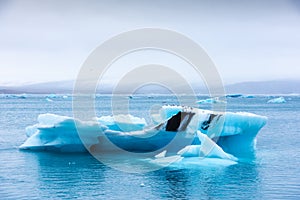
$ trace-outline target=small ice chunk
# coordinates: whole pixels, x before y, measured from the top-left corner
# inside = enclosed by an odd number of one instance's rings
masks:
[[[46,98],[46,101],[51,102],[53,102],[53,100],[49,98]]]
[[[25,99],[29,96],[25,93],[21,94],[17,94],[7,95],[8,98],[14,98],[21,99]]]
[[[45,97],[49,98],[57,98],[57,95],[55,94],[50,94]]]
[[[224,101],[218,99],[220,98],[207,98],[209,99],[201,100],[197,101],[198,104],[210,104],[223,103],[227,103]]]
[[[279,98],[275,98],[268,101],[267,103],[286,103],[286,101],[284,97],[277,97]]]
[[[230,94],[226,95],[226,98],[238,98],[244,96],[241,94]]]

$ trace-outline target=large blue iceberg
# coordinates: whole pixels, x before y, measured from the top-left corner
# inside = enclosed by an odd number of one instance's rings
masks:
[[[83,121],[69,117],[50,114],[42,114],[38,116],[38,123],[25,129],[28,138],[20,147],[20,149],[39,150],[51,150],[65,152],[83,152],[88,151],[92,153],[102,152],[118,152],[119,150],[137,153],[147,153],[153,157],[152,162],[159,165],[174,159],[174,163],[198,163],[205,158],[207,163],[211,162],[211,158],[218,159],[221,163],[234,164],[240,158],[251,154],[255,151],[256,136],[258,132],[266,123],[267,119],[266,117],[244,112],[235,113],[231,112],[224,113],[187,107],[177,106],[163,106],[160,110],[159,114],[153,116],[153,125],[148,126],[145,119],[136,117],[129,115],[105,116],[89,121]]]

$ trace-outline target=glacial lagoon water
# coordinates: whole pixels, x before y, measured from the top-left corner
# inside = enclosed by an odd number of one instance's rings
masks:
[[[72,98],[58,97],[47,100],[45,95],[28,95],[25,99],[2,95],[0,101],[0,199],[7,199],[153,199],[300,199],[300,189],[300,97],[296,96],[285,97],[287,103],[273,104],[267,103],[270,97],[263,96],[251,98],[228,98],[227,111],[243,111],[250,112],[268,117],[267,125],[260,131],[257,137],[257,145],[256,156],[253,160],[226,167],[222,166],[207,167],[173,168],[169,167],[143,174],[126,173],[111,168],[103,164],[87,153],[67,153],[20,151],[18,147],[26,140],[25,127],[36,123],[38,115],[44,113],[52,113],[61,115],[72,116]],[[177,104],[178,100],[171,96],[143,96],[131,98],[124,97],[124,102],[129,101],[130,105],[129,109],[132,114],[139,117],[144,117],[149,121],[150,110],[154,105]],[[98,96],[96,100],[97,116],[111,114],[109,96]],[[210,104],[202,104],[200,108],[210,108]],[[207,98],[199,96],[199,100]]]

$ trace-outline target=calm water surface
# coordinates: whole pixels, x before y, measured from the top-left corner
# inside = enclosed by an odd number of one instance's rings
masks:
[[[26,140],[25,127],[36,123],[38,115],[44,113],[53,113],[63,115],[72,116],[72,99],[55,98],[52,103],[45,100],[45,96],[30,96],[24,99],[0,97],[0,199],[68,199],[72,198],[85,199],[214,199],[300,199],[300,97],[286,97],[287,103],[283,104],[267,104],[268,97],[244,98],[228,99],[227,111],[246,111],[267,116],[268,122],[258,135],[256,157],[253,161],[226,167],[204,167],[184,169],[165,168],[160,170],[143,174],[131,174],[118,171],[104,165],[88,154],[64,154],[45,152],[18,151],[18,147]],[[151,98],[145,97],[134,98],[130,100],[130,110],[131,114],[149,119],[149,111],[153,104],[160,105],[177,102],[176,98],[168,96]],[[97,116],[110,114],[110,98],[104,96],[97,98]]]

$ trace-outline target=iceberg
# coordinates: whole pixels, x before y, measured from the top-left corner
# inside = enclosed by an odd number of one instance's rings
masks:
[[[25,99],[29,96],[25,93],[22,94],[16,95],[13,96],[13,97],[21,99]]]
[[[104,152],[117,153],[121,150],[136,153],[145,153],[152,158],[156,164],[163,164],[173,158],[175,163],[195,163],[207,165],[201,161],[208,163],[217,159],[217,163],[230,164],[236,163],[239,158],[253,153],[255,149],[255,139],[258,132],[265,124],[267,120],[266,117],[244,112],[233,113],[228,111],[224,113],[194,108],[179,106],[163,106],[157,115],[153,115],[153,125],[149,127],[144,119],[129,115],[104,116],[88,121],[83,121],[70,117],[51,114],[42,114],[38,116],[38,124],[26,127],[26,133],[28,138],[20,147],[20,149],[68,152],[84,152],[88,151],[92,153]]]
[[[226,95],[226,98],[238,98],[244,96],[241,94],[230,94]]]
[[[46,98],[46,101],[51,102],[53,102],[53,100],[49,98]]]
[[[55,94],[50,94],[46,95],[46,98],[55,98],[59,97]]]
[[[279,98],[275,98],[268,101],[267,103],[286,103],[286,101],[284,97],[277,97]]]
[[[207,98],[209,99],[201,100],[200,100],[195,103],[202,104],[210,104],[223,103],[227,103],[224,101],[220,100],[217,98]]]
[[[250,98],[251,99],[256,97],[253,95],[243,95],[242,98]]]
[[[17,99],[25,99],[29,96],[25,93],[21,94],[6,94],[5,97],[3,93],[3,97]]]

